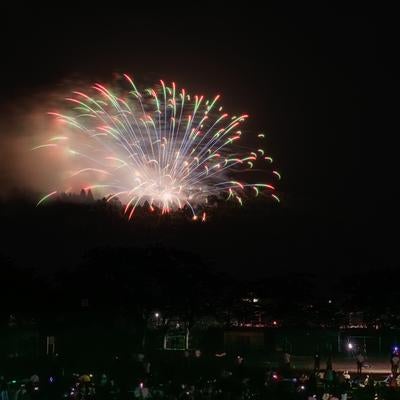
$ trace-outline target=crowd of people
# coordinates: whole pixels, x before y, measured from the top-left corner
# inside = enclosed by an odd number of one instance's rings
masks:
[[[193,352],[185,351],[173,359],[152,359],[140,353],[128,360],[116,360],[107,370],[96,369],[92,372],[66,373],[64,369],[53,375],[34,373],[27,379],[10,379],[0,376],[0,400],[122,400],[135,399],[206,400],[219,399],[223,400],[260,399],[283,400],[287,399],[300,400],[335,400],[360,399],[388,400],[400,398],[400,377],[398,373],[400,358],[397,351],[392,354],[391,360],[392,372],[387,378],[378,379],[358,372],[352,377],[348,371],[338,372],[332,368],[332,361],[329,356],[325,368],[321,368],[320,355],[315,355],[313,371],[299,371],[291,366],[291,355],[287,352],[282,354],[282,362],[275,368],[256,369],[247,366],[244,356],[235,354],[229,355],[224,352],[218,353],[206,359],[199,349]],[[360,361],[356,356],[356,363]]]

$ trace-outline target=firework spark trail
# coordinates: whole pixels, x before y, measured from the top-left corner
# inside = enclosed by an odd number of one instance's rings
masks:
[[[67,132],[49,138],[48,142],[36,146],[31,150],[59,152],[72,157],[74,169],[67,174],[66,182],[60,182],[60,188],[46,195],[39,201],[38,205],[62,191],[64,185],[71,187],[79,185],[96,190],[110,201],[118,196],[125,200],[125,212],[131,219],[137,206],[147,201],[151,210],[156,206],[164,213],[188,206],[196,219],[206,220],[204,208],[211,195],[227,200],[234,199],[242,206],[244,197],[252,193],[256,195],[264,194],[279,202],[273,183],[250,183],[236,180],[239,172],[254,171],[263,171],[270,180],[281,180],[281,175],[275,170],[269,172],[264,166],[273,162],[272,158],[261,148],[250,151],[237,144],[243,135],[239,125],[247,119],[248,115],[230,116],[219,107],[220,94],[209,101],[202,96],[190,96],[184,88],[178,91],[175,82],[168,86],[161,80],[159,86],[139,92],[132,78],[124,74],[129,89],[117,88],[111,90],[98,83],[92,85],[93,96],[77,91],[73,92],[73,97],[65,98],[72,106],[69,113],[49,112],[58,122],[68,127]],[[263,140],[266,135],[258,133],[257,138]],[[254,169],[255,163],[262,164],[261,168]],[[86,179],[86,185],[81,182]]]

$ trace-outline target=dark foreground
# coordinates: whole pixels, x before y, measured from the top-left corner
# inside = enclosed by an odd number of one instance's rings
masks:
[[[189,355],[178,353],[168,358],[162,357],[149,359],[140,353],[129,359],[121,359],[117,357],[108,364],[93,368],[83,367],[74,371],[55,360],[28,365],[26,362],[20,369],[23,373],[11,370],[3,363],[1,370],[7,372],[1,379],[1,400],[55,400],[59,399],[80,400],[123,400],[139,398],[160,399],[221,399],[225,400],[244,399],[289,399],[298,400],[371,399],[389,400],[400,398],[399,379],[389,376],[374,374],[357,376],[331,370],[312,371],[294,369],[289,367],[267,368],[249,367],[241,357],[230,357],[224,353],[215,355],[212,359],[205,359],[202,354]]]

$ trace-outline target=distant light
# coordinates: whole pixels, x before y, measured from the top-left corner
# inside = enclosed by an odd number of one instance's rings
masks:
[[[156,319],[157,317],[158,319],[160,315],[157,311],[155,314]]]
[[[253,303],[256,303],[260,300],[258,298],[253,298]]]
[[[332,302],[332,300],[329,300],[328,303],[331,304]]]
[[[352,343],[348,343],[348,349],[351,349],[349,350],[353,349],[353,344]]]
[[[274,320],[273,323],[274,327],[275,326],[277,325],[277,321]]]

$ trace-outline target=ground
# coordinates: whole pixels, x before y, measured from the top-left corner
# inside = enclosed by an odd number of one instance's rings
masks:
[[[390,374],[391,368],[388,358],[383,356],[370,355],[366,357],[365,365],[362,373],[386,376]],[[357,369],[356,363],[354,359],[348,355],[337,355],[332,358],[333,369],[336,371],[343,371],[347,370],[351,373],[356,373]],[[292,355],[291,360],[291,365],[294,370],[312,370],[314,367],[314,360],[312,356],[300,356]],[[270,358],[263,355],[255,355],[248,358],[247,363],[250,365],[261,367],[262,366],[269,366],[273,368],[277,367],[280,361],[276,358]],[[326,357],[321,357],[320,366],[322,370],[326,368]]]

